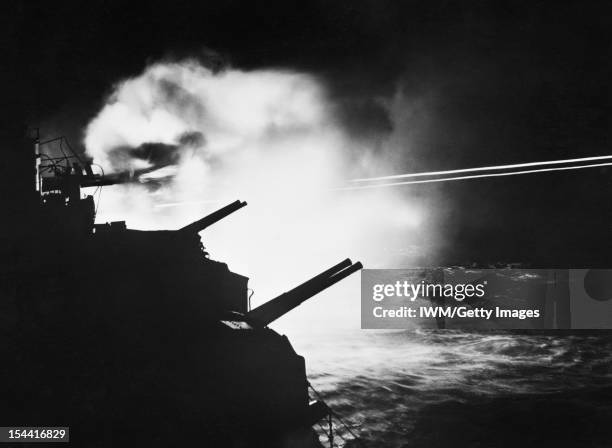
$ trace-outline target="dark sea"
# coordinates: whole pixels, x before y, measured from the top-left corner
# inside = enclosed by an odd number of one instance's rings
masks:
[[[339,421],[334,422],[335,434],[334,443],[341,446],[444,448],[479,447],[612,447],[612,333],[550,333],[544,334],[472,333],[444,330],[384,331],[363,330],[349,330],[325,334],[307,334],[289,335],[296,351],[305,357],[310,382],[324,400],[359,439],[355,440]],[[326,437],[321,430],[320,440],[326,447]]]

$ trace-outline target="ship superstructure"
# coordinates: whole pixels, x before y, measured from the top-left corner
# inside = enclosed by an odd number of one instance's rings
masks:
[[[72,152],[55,157],[45,154],[38,140],[19,148],[27,152],[21,174],[35,173],[34,180],[17,185],[12,226],[2,228],[4,270],[1,293],[6,317],[1,324],[6,343],[2,350],[10,368],[2,387],[3,403],[0,417],[8,424],[29,424],[71,426],[71,443],[86,446],[170,446],[182,443],[200,443],[204,446],[282,446],[317,443],[311,426],[330,412],[322,402],[310,402],[304,359],[295,352],[287,338],[267,326],[306,300],[362,268],[361,264],[347,259],[255,309],[249,310],[248,277],[232,272],[226,264],[209,258],[198,233],[247,205],[238,200],[205,217],[174,231],[141,231],[128,229],[125,222],[95,223],[96,205],[93,196],[82,195],[83,187],[98,187],[131,180],[136,174],[95,175],[91,163]]]

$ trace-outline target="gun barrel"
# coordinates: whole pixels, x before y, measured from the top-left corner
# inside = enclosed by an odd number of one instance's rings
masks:
[[[232,213],[247,205],[245,201],[236,200],[236,201],[186,226],[182,227],[179,231],[184,232],[196,233],[201,231],[231,214]]]
[[[352,261],[348,258],[337,264],[299,285],[291,289],[288,293],[296,294],[300,291],[304,291],[328,279],[335,274],[352,265]]]
[[[298,306],[302,303],[315,295],[347,277],[363,267],[360,262],[352,264],[348,258],[342,262],[327,270],[317,276],[293,289],[269,301],[247,313],[247,319],[253,326],[260,327],[266,326],[277,319]]]
[[[318,293],[337,283],[363,268],[362,262],[357,262],[340,271],[333,275],[313,293],[313,295]]]

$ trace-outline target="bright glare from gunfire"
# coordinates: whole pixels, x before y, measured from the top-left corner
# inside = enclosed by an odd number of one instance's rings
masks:
[[[151,173],[150,178],[170,176],[157,190],[138,183],[104,188],[98,210],[98,222],[125,220],[131,229],[176,229],[236,199],[246,200],[250,205],[203,232],[203,241],[212,258],[227,262],[232,270],[250,277],[250,285],[255,291],[252,305],[258,305],[347,257],[363,261],[366,266],[392,267],[395,255],[393,247],[410,244],[410,235],[422,219],[421,213],[394,190],[348,192],[334,191],[333,187],[352,177],[370,176],[364,160],[373,156],[360,142],[350,136],[333,114],[335,106],[317,79],[302,73],[275,70],[243,71],[231,69],[215,73],[194,62],[161,63],[150,66],[139,76],[119,83],[103,108],[87,128],[85,142],[88,152],[106,173],[154,166],[156,162],[135,156],[128,150],[146,143],[162,143],[178,149],[174,166],[167,166]],[[321,324],[327,315],[333,322],[351,308],[349,319],[358,322],[359,278],[355,276],[280,320],[288,326]],[[201,138],[185,143],[183,136],[201,133]]]

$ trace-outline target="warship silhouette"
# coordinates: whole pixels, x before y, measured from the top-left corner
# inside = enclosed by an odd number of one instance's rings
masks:
[[[247,447],[320,446],[312,425],[330,416],[330,409],[321,401],[310,401],[304,358],[296,353],[288,339],[267,326],[310,298],[362,268],[361,263],[347,259],[255,309],[249,309],[247,277],[231,271],[226,264],[209,258],[198,233],[247,205],[239,200],[175,231],[143,231],[128,229],[125,222],[95,223],[96,206],[92,196],[83,195],[82,189],[128,181],[135,173],[107,176],[93,173],[90,162],[69,149],[59,156],[45,154],[37,138],[27,139],[15,132],[2,136],[12,158],[1,170],[10,187],[2,195],[6,212],[0,231],[2,246],[0,325],[4,376],[0,385],[0,421],[5,425],[70,426],[70,443],[79,446],[204,446]]]

